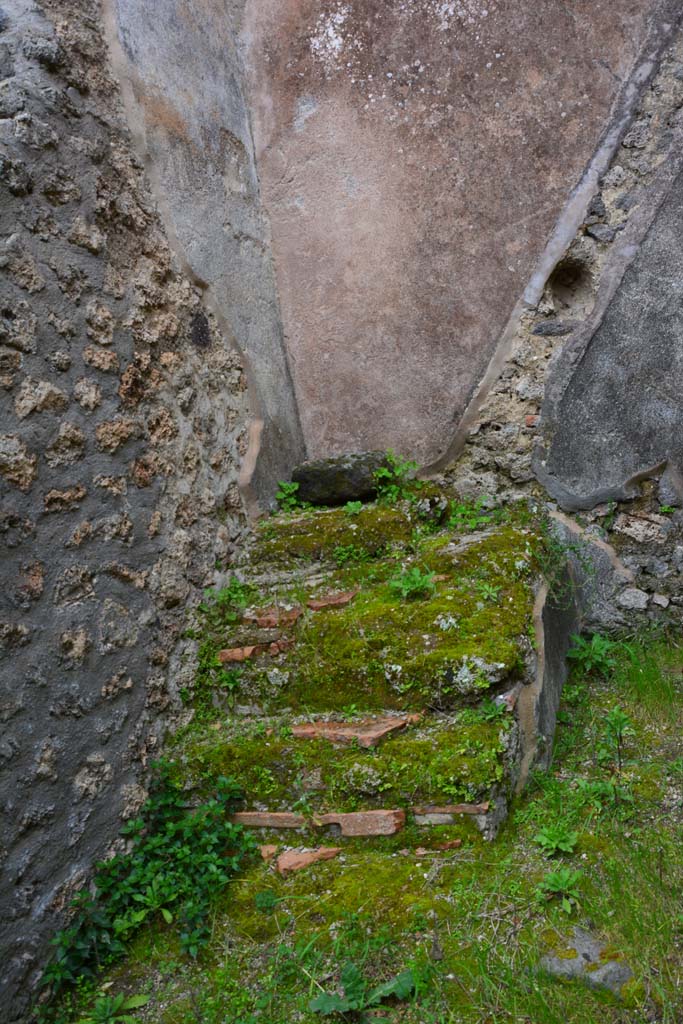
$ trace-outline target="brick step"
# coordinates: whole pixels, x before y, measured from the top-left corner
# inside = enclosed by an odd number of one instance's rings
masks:
[[[343,837],[391,836],[401,831],[406,824],[406,810],[399,808],[352,812],[328,813],[309,817],[293,812],[247,811],[237,812],[231,816],[231,821],[246,828],[259,828],[279,830],[286,829],[322,828],[332,826],[338,826]],[[479,817],[487,814],[491,803],[485,802],[476,804],[460,804],[437,806],[432,805],[411,807],[409,811],[415,825],[428,827],[434,825],[455,824],[460,817],[466,815]]]
[[[376,747],[380,740],[393,732],[402,730],[408,726],[420,722],[423,717],[419,712],[406,715],[398,715],[378,717],[370,717],[357,722],[314,721],[292,725],[292,735],[298,739],[315,739],[324,738],[335,744],[347,745],[356,742],[360,748],[368,749]]]

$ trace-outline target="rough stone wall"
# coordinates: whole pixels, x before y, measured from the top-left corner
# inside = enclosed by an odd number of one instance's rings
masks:
[[[497,495],[505,499],[525,495],[548,496],[561,532],[568,545],[587,544],[594,563],[595,578],[587,580],[590,623],[600,628],[679,618],[683,604],[683,488],[681,484],[681,380],[680,169],[683,122],[683,38],[679,32],[644,92],[607,171],[585,209],[582,227],[549,277],[539,303],[524,310],[514,331],[509,358],[473,416],[461,455],[446,474],[464,496]]]
[[[68,897],[115,838],[121,819],[139,806],[144,767],[159,749],[160,735],[179,707],[178,690],[193,680],[193,650],[181,636],[189,603],[239,544],[246,525],[238,489],[238,464],[247,447],[247,397],[240,359],[195,286],[182,272],[169,246],[127,132],[117,91],[108,73],[98,0],[13,0],[0,10],[0,566],[0,719],[2,910],[1,1016],[4,1022],[21,1018]]]

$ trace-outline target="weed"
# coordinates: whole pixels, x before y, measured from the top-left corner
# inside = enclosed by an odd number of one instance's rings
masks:
[[[484,581],[479,581],[475,586],[475,590],[482,599],[486,601],[492,602],[496,601],[502,588],[501,586],[495,586]]]
[[[181,947],[194,958],[208,937],[207,920],[212,899],[239,868],[246,854],[253,849],[253,843],[238,826],[229,823],[228,815],[242,795],[233,782],[225,777],[218,778],[216,796],[193,811],[186,810],[184,794],[171,779],[171,763],[157,763],[150,796],[139,817],[127,823],[121,833],[130,840],[130,850],[98,865],[93,883],[94,893],[82,890],[73,901],[74,918],[52,941],[57,953],[45,971],[42,981],[55,995],[75,984],[80,977],[93,977],[102,966],[124,953],[127,941],[146,920],[159,913],[167,923],[177,917],[181,931]]]
[[[585,580],[591,579],[596,574],[587,543],[580,541],[564,541],[548,522],[543,526],[541,543],[536,546],[536,558],[542,575],[546,583],[549,596],[557,608],[568,608],[574,600],[577,586],[571,568],[572,561],[576,564]]]
[[[668,505],[659,505],[659,513],[663,515],[671,515],[675,513],[675,507]]]
[[[88,1015],[80,1020],[78,1024],[136,1024],[135,1018],[127,1011],[138,1009],[150,1002],[150,996],[142,995],[127,997],[122,994],[110,996],[104,994],[96,999],[93,1009]]]
[[[484,497],[473,503],[451,501],[448,523],[448,529],[461,531],[465,530],[471,532],[489,525],[494,521],[494,514],[487,509],[488,498]]]
[[[428,597],[434,594],[436,587],[434,581],[435,573],[429,571],[423,572],[418,566],[414,566],[409,569],[404,570],[393,577],[389,581],[389,586],[392,592],[405,600]]]
[[[412,497],[421,487],[421,482],[416,480],[414,476],[418,468],[418,464],[410,460],[404,460],[391,449],[386,452],[386,464],[380,467],[374,474],[374,479],[377,485],[378,500],[386,504],[395,504],[397,501]]]
[[[334,561],[339,568],[351,563],[360,564],[370,561],[370,554],[365,548],[359,547],[352,543],[347,545],[340,545],[334,548],[332,554]]]
[[[294,511],[303,506],[299,500],[298,493],[300,487],[299,483],[292,482],[278,481],[278,489],[276,493],[276,500],[281,511],[288,512]]]
[[[403,971],[387,982],[371,988],[358,967],[352,963],[347,963],[341,970],[341,984],[343,995],[324,992],[309,1002],[309,1010],[326,1015],[354,1012],[359,1013],[378,1005],[390,998],[401,1000],[407,999],[414,990],[415,982],[412,970]]]
[[[561,907],[567,914],[571,913],[574,907],[579,905],[579,897],[578,884],[582,873],[566,867],[561,867],[548,873],[541,882],[536,891],[540,899],[547,900],[559,897],[561,901]]]
[[[609,711],[605,717],[606,735],[608,744],[615,754],[617,766],[617,771],[620,773],[622,769],[623,751],[624,742],[626,735],[633,732],[633,723],[627,714],[617,705]]]
[[[359,515],[363,508],[363,503],[360,501],[348,501],[343,508],[345,514],[352,517]]]
[[[546,825],[532,840],[541,847],[543,853],[548,857],[561,853],[572,854],[578,841],[578,833],[569,830],[563,823]]]
[[[576,635],[572,635],[571,640],[573,645],[567,654],[567,658],[575,663],[582,673],[588,674],[595,673],[604,677],[615,667],[614,653],[619,644],[600,634],[593,634],[589,639]]]

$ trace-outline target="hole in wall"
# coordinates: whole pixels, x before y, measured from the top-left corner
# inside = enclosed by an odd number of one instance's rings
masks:
[[[575,315],[588,313],[593,304],[595,295],[593,274],[589,264],[574,256],[567,256],[556,265],[547,282],[547,287],[558,315],[562,316],[570,313]]]

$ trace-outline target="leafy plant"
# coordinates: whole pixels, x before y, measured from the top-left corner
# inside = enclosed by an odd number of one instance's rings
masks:
[[[538,834],[532,840],[541,847],[543,853],[548,857],[561,853],[572,854],[578,841],[578,834],[568,829],[565,825],[559,823],[544,826]]]
[[[282,481],[278,481],[278,489],[275,497],[281,511],[288,512],[293,511],[302,506],[297,495],[300,487],[299,483]]]
[[[605,717],[606,736],[609,745],[614,752],[616,759],[618,772],[621,772],[622,766],[624,742],[626,735],[633,732],[633,724],[629,716],[617,705],[609,711]]]
[[[631,792],[618,784],[617,780],[613,778],[609,780],[595,780],[577,779],[577,786],[578,792],[582,801],[596,812],[602,812],[608,804],[615,808],[625,803],[633,803],[633,796]]]
[[[575,906],[579,906],[580,898],[578,887],[581,873],[566,867],[560,867],[546,875],[539,885],[536,891],[540,899],[549,900],[560,897],[562,910],[569,914]]]
[[[151,996],[143,995],[137,995],[126,997],[123,993],[115,996],[103,995],[96,999],[93,1009],[88,1015],[80,1020],[77,1024],[136,1024],[136,1020],[128,1011],[138,1009],[147,1004]]]
[[[344,513],[348,516],[357,516],[362,510],[364,504],[360,501],[349,501],[343,506]]]
[[[374,474],[374,479],[377,486],[378,499],[384,503],[389,504],[411,497],[423,485],[413,477],[418,469],[418,463],[410,460],[406,460],[397,455],[393,450],[389,449],[386,454],[386,464],[380,467]]]
[[[160,761],[155,767],[150,796],[137,818],[129,822],[121,831],[130,841],[130,850],[97,865],[92,894],[83,889],[71,903],[75,914],[67,927],[57,933],[52,942],[57,952],[41,979],[55,994],[84,977],[93,977],[102,966],[124,953],[128,941],[145,920],[159,912],[168,923],[175,917],[179,921],[181,948],[194,958],[208,938],[208,916],[213,899],[239,869],[245,856],[254,848],[254,841],[227,819],[242,795],[232,779],[218,778],[216,795],[193,811],[186,808],[184,793],[171,777],[172,764]]]
[[[484,581],[480,581],[476,584],[475,589],[478,594],[483,600],[491,602],[496,601],[502,588],[501,586],[495,586]]]
[[[675,511],[675,507],[668,505],[659,505],[659,513],[663,515],[672,515]]]
[[[326,1015],[354,1012],[361,1013],[391,998],[401,1000],[408,999],[415,987],[415,981],[412,969],[404,971],[387,982],[371,988],[358,967],[352,963],[347,963],[341,970],[341,983],[343,995],[324,992],[309,1002],[309,1010]]]
[[[432,595],[435,591],[434,573],[429,571],[423,572],[418,566],[414,566],[409,569],[404,570],[388,580],[391,591],[404,599],[424,598]]]
[[[615,667],[614,651],[619,647],[617,643],[599,634],[593,634],[589,639],[576,635],[572,635],[571,640],[573,645],[566,655],[568,659],[575,662],[580,670],[584,673],[596,673],[604,677]]]
[[[218,652],[225,644],[225,632],[242,619],[243,612],[256,595],[255,588],[243,582],[233,575],[225,586],[219,589],[213,588],[205,590],[204,599],[198,608],[197,625],[191,635],[201,637],[197,653],[197,669],[194,693],[186,691],[182,694],[184,703],[188,703],[194,698],[198,710],[205,711],[211,708],[211,695],[214,690],[222,690],[232,697],[240,685],[241,679],[238,669],[226,669],[218,659]]]
[[[584,584],[596,574],[588,545],[582,541],[566,541],[557,534],[548,521],[542,528],[541,542],[535,546],[536,560],[547,586],[549,595],[555,606],[561,609],[569,607],[575,598],[577,586],[575,575],[571,570],[572,564],[579,568]]]
[[[335,562],[340,568],[349,563],[361,563],[369,561],[370,557],[368,552],[365,548],[359,547],[352,543],[347,545],[339,545],[334,548],[332,554]]]
[[[451,501],[448,528],[452,530],[460,530],[473,531],[491,524],[494,520],[494,515],[487,510],[487,498],[483,497],[473,503]]]

